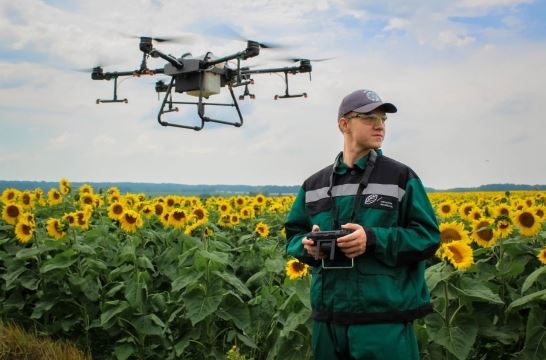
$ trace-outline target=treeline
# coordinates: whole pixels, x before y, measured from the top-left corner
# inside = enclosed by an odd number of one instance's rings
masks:
[[[104,191],[113,186],[119,188],[122,193],[144,193],[152,195],[164,195],[171,194],[207,196],[212,195],[257,194],[261,193],[267,196],[271,195],[286,194],[295,194],[298,190],[300,186],[289,186],[267,185],[260,186],[244,185],[194,185],[167,183],[143,183],[121,182],[71,182],[73,188],[78,188],[85,183],[91,185],[96,192]],[[8,181],[0,180],[0,192],[7,188],[15,188],[21,190],[32,190],[36,188],[41,188],[46,193],[51,188],[60,186],[58,182],[35,181]]]
[[[246,194],[252,195],[260,193],[266,195],[291,194],[296,194],[300,185],[287,186],[269,185],[258,186],[248,185],[207,185],[203,184],[199,185],[178,184],[170,183],[143,183],[123,182],[84,182],[87,184],[91,185],[96,192],[104,191],[113,186],[118,187],[122,193],[144,193],[157,196],[170,194],[189,195],[207,196],[214,195],[223,195]],[[442,190],[431,188],[425,188],[429,192],[466,192],[507,191],[528,190],[526,191],[546,190],[546,185],[529,185],[504,183],[506,184],[491,184],[474,187],[465,187],[446,189]],[[50,188],[58,187],[58,182],[35,181],[10,181],[0,180],[0,193],[6,188],[15,188],[21,190],[32,190],[38,187],[47,193]],[[83,182],[73,182],[72,185],[76,189],[85,183]]]

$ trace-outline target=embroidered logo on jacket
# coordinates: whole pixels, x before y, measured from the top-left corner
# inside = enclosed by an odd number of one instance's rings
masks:
[[[389,199],[389,197],[383,197],[377,194],[371,194],[366,196],[364,200],[364,204],[368,207],[380,208],[389,209],[394,209],[395,206],[392,200]]]

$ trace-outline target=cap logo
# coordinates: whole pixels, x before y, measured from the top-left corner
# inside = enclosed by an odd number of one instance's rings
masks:
[[[364,95],[372,102],[381,102],[381,100],[379,96],[373,91],[368,90],[364,90]]]

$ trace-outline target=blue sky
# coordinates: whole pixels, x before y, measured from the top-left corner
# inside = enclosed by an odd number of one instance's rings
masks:
[[[503,0],[417,1],[366,1],[332,0],[207,2],[200,4],[193,2],[135,1],[22,1],[0,3],[0,180],[58,180],[64,176],[73,181],[117,181],[170,182],[190,184],[300,184],[308,175],[332,162],[343,143],[335,122],[341,97],[358,88],[373,89],[385,100],[395,103],[400,111],[389,118],[384,153],[411,166],[427,186],[439,189],[497,183],[546,184],[546,163],[542,155],[545,129],[543,110],[546,54],[546,3],[537,1]],[[266,50],[247,63],[278,66],[290,65],[278,59],[285,57],[329,58],[333,60],[313,64],[312,82],[305,73],[290,78],[290,90],[308,92],[308,99],[273,101],[273,95],[284,93],[284,79],[274,75],[257,75],[252,90],[257,100],[242,102],[244,126],[208,126],[200,132],[161,127],[156,121],[160,104],[154,89],[155,78],[129,78],[120,84],[119,97],[129,97],[129,104],[95,104],[95,99],[112,96],[112,82],[92,81],[89,74],[73,71],[104,63],[107,71],[136,69],[142,60],[137,41],[124,35],[176,36],[193,35],[193,44],[159,44],[158,49],[177,56],[189,51],[195,56],[211,51],[219,57],[243,50],[245,43],[224,35],[229,27],[249,39],[286,45],[283,50]],[[198,117],[193,106],[189,106],[166,121],[190,122]],[[216,114],[231,120],[237,115],[228,109]],[[154,58],[149,65],[157,69],[165,63]],[[211,99],[219,102],[228,91],[223,94]]]

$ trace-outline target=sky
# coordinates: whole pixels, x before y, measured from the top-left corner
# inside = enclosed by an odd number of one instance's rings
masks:
[[[526,0],[418,0],[414,1],[288,0],[191,1],[131,0],[108,1],[26,0],[0,2],[0,180],[57,181],[63,177],[75,182],[135,182],[199,184],[298,185],[316,171],[332,163],[344,143],[337,126],[337,111],[342,98],[355,89],[373,89],[383,100],[397,105],[398,112],[389,116],[382,153],[411,167],[427,187],[438,189],[478,186],[491,183],[546,184],[546,162],[543,155],[546,126],[542,106],[546,93],[546,2]],[[243,127],[208,124],[200,131],[161,126],[156,119],[161,103],[154,88],[156,80],[170,81],[166,76],[127,77],[118,81],[118,97],[128,99],[128,104],[96,104],[96,99],[112,98],[113,81],[94,81],[86,70],[101,64],[105,71],[131,71],[140,67],[139,36],[184,37],[184,42],[154,44],[159,51],[179,57],[188,52],[197,57],[210,51],[216,58],[234,54],[247,48],[244,38],[283,46],[273,49],[262,49],[259,56],[243,63],[257,68],[293,66],[286,58],[330,59],[312,62],[313,73],[289,76],[290,93],[307,92],[308,98],[273,100],[274,95],[285,93],[284,78],[278,74],[256,74],[250,90],[257,98],[239,101],[244,120]],[[179,105],[179,111],[163,115],[162,120],[189,125],[198,124],[196,105]],[[238,119],[234,107],[207,106],[207,114],[228,122]],[[210,102],[229,101],[229,90],[224,87],[219,95],[208,98]],[[164,68],[165,60],[149,58],[149,68]],[[174,101],[196,101],[195,97],[174,93]],[[237,96],[245,89],[234,88]]]

